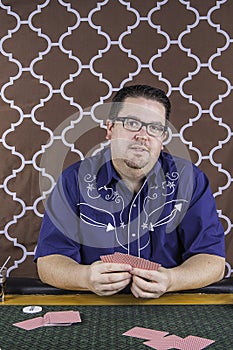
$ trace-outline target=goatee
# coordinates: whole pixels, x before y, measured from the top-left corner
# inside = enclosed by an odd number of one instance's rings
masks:
[[[129,168],[134,169],[141,169],[146,165],[144,164],[139,164],[134,162],[130,160],[125,160],[125,163]]]

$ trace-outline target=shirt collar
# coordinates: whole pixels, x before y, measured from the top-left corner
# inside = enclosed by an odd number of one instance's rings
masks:
[[[118,181],[120,180],[120,178],[115,169],[112,163],[111,156],[111,151],[109,146],[102,154],[101,152],[101,165],[97,174],[96,179],[97,188],[99,188],[107,185],[112,182],[113,178],[114,179]]]

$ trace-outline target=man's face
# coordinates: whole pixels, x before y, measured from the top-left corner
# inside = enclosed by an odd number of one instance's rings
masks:
[[[134,176],[138,178],[144,177],[153,167],[157,161],[160,153],[165,135],[159,136],[153,136],[148,133],[145,125],[138,131],[131,131],[123,127],[122,121],[117,121],[113,124],[111,121],[107,121],[107,139],[111,139],[111,144],[112,160],[115,167],[121,176],[126,177]],[[166,114],[165,107],[159,102],[141,97],[134,98],[130,97],[125,99],[123,106],[119,113],[118,118],[132,118],[145,123],[154,123],[165,126]]]

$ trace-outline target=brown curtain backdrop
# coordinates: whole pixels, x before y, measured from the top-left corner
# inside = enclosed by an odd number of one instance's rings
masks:
[[[209,179],[216,201],[218,213],[225,230],[227,259],[226,276],[230,276],[233,271],[233,234],[232,230],[233,212],[231,208],[232,190],[232,138],[233,72],[232,68],[233,48],[233,2],[229,0],[210,1],[194,0],[165,0],[161,1],[147,0],[106,0],[102,1],[84,0],[2,0],[0,6],[0,180],[0,266],[10,255],[9,276],[36,277],[37,273],[33,258],[44,211],[44,202],[56,182],[59,172],[70,164],[102,149],[106,143],[104,121],[107,115],[108,103],[115,92],[124,85],[139,84],[151,84],[166,91],[172,102],[171,127],[166,145],[167,150],[189,158],[205,172]]]

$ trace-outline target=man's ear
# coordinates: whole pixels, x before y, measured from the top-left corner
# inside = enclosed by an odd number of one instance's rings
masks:
[[[114,123],[110,120],[108,118],[106,121],[107,130],[106,137],[107,140],[110,140],[112,135],[112,128]]]
[[[165,132],[162,137],[162,145],[161,150],[165,149],[164,148],[164,142],[167,140],[168,136],[168,131],[165,131]]]
[[[163,137],[162,141],[165,142],[168,138],[169,134],[168,131],[165,131],[162,137]]]

